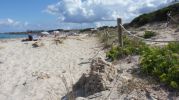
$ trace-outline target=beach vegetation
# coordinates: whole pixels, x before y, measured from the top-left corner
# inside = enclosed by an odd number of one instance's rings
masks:
[[[112,45],[116,42],[117,38],[118,38],[116,33],[118,32],[114,29],[108,29],[110,28],[102,30],[101,30],[97,32],[97,36],[100,42],[103,44],[104,48],[108,48],[112,47]]]
[[[124,45],[123,47],[115,46],[113,45],[110,50],[106,53],[106,55],[109,59],[114,60],[118,59],[123,58],[129,55],[137,55],[142,54],[145,49],[146,52],[148,48],[147,43],[146,45],[143,41],[133,38],[129,38],[125,36],[124,37]]]
[[[166,46],[161,48],[162,47],[151,47],[141,55],[140,64],[142,72],[147,73],[145,74],[150,75],[157,78],[158,79],[162,82],[168,85],[173,88],[179,88],[179,43],[173,42],[175,43],[170,43]]]
[[[155,22],[167,21],[168,18],[167,13],[171,12],[171,15],[174,16],[178,14],[179,14],[179,3],[178,3],[171,5],[167,7],[160,9],[154,12],[148,13],[141,15],[138,17],[137,17],[133,20],[132,21],[129,25],[131,26],[138,27],[142,26],[148,23]]]
[[[156,36],[156,32],[150,31],[145,31],[144,36],[142,36],[146,39]]]
[[[106,56],[113,61],[116,60],[127,57],[127,56],[132,55],[139,55],[140,57],[140,61],[139,65],[140,65],[141,72],[147,75],[155,77],[156,80],[157,78],[161,82],[167,85],[172,88],[177,89],[179,88],[179,44],[178,42],[174,42],[170,43],[167,45],[162,47],[150,46],[145,43],[144,42],[134,38],[124,37],[124,46],[122,47],[120,47],[116,45],[112,45],[112,46],[107,53],[106,51]]]

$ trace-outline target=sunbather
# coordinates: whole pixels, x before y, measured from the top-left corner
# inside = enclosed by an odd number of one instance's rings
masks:
[[[37,35],[35,38],[32,34],[32,32],[29,32],[28,34],[28,38],[26,39],[21,40],[24,41],[37,41],[38,40]]]

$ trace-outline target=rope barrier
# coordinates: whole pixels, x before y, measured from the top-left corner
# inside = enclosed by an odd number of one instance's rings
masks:
[[[125,27],[121,24],[119,24],[124,31],[126,32],[130,35],[139,39],[149,42],[179,42],[179,41],[160,41],[152,40],[148,40],[144,38],[137,36],[136,35],[131,33],[131,32],[124,28]]]
[[[171,16],[168,14],[167,15],[168,17],[176,23],[179,23],[179,22],[176,21],[178,20],[176,20]]]
[[[137,38],[144,40],[146,40],[144,38],[140,37],[137,36],[131,33],[131,32],[124,28],[124,26],[120,24],[121,28],[125,31],[130,35]]]

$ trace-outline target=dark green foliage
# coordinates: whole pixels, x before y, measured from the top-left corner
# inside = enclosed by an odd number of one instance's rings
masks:
[[[165,83],[169,85],[174,88],[179,88],[179,55],[179,43],[170,43],[170,44],[162,48],[151,48],[144,52],[141,57],[141,63],[140,61],[141,68],[143,72],[156,77],[160,79],[160,81]]]
[[[142,53],[144,50],[147,51],[148,47],[145,43],[139,40],[127,38],[128,37],[124,37],[124,45],[123,47],[113,46],[112,47],[110,51],[108,52],[107,53],[107,57],[113,60],[118,59],[125,57],[129,55],[137,55],[142,54]]]
[[[171,81],[170,86],[172,86],[174,88],[178,88],[178,85],[175,81]]]
[[[95,28],[87,28],[85,29],[81,29],[80,32],[83,33],[81,32],[86,32],[93,31],[91,30]]]
[[[179,14],[179,3],[177,3],[175,4],[170,6],[156,11],[151,13],[141,15],[133,20],[129,25],[131,26],[138,27],[142,26],[148,23],[155,22],[163,21],[167,21],[167,13],[171,11],[172,12],[172,16],[174,16],[178,14]]]
[[[110,27],[108,26],[101,26],[103,27],[99,27],[98,30],[104,30]]]
[[[146,38],[150,38],[157,35],[156,34],[156,33],[152,31],[145,31],[144,36],[144,38],[148,39]]]

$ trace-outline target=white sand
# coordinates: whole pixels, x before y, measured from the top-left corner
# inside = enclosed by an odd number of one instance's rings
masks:
[[[90,66],[89,59],[96,55],[100,49],[97,40],[93,37],[88,37],[84,35],[81,36],[71,37],[65,40],[63,44],[55,45],[51,38],[41,40],[41,43],[44,43],[44,46],[36,48],[33,48],[31,44],[35,42],[22,42],[18,39],[14,40],[9,40],[6,42],[0,42],[0,100],[59,100],[66,94],[66,90],[62,81],[61,77],[64,75],[68,81],[68,85],[70,86],[69,82],[70,83],[75,83],[79,79],[82,74],[88,70]],[[101,52],[101,55],[104,56],[103,52]]]

